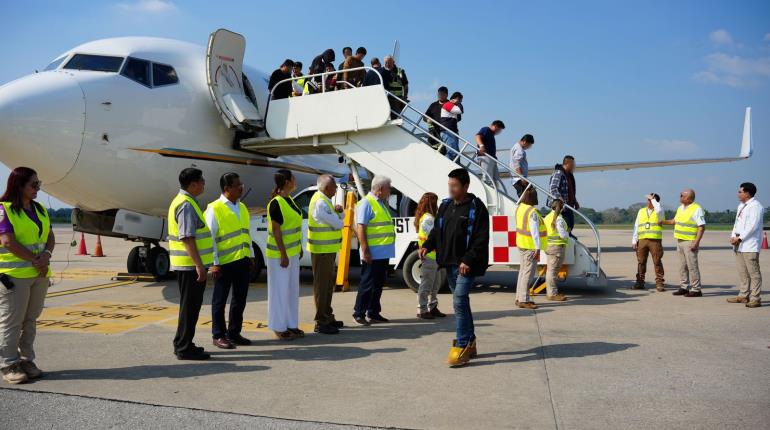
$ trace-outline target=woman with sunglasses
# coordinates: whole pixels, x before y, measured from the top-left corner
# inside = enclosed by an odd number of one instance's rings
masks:
[[[11,384],[17,384],[42,377],[43,373],[34,363],[35,355],[33,345],[36,333],[36,321],[42,311],[51,273],[50,261],[55,244],[55,240],[47,210],[35,201],[41,184],[35,171],[26,167],[17,167],[10,174],[5,192],[0,199],[0,282],[0,369],[4,380]]]

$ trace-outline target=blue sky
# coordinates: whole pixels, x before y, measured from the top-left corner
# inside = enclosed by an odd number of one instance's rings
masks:
[[[227,2],[131,0],[120,1],[74,1],[62,2],[3,2],[0,9],[1,84],[42,68],[55,56],[78,44],[95,39],[119,36],[161,36],[205,44],[209,33],[222,26],[247,36],[246,63],[270,72],[286,57],[309,63],[313,56],[328,48],[365,45],[372,57],[388,54],[397,38],[401,45],[400,65],[409,73],[412,102],[425,108],[440,84],[464,93],[466,113],[459,129],[467,139],[493,119],[503,119],[508,127],[498,139],[498,147],[509,148],[523,133],[534,133],[537,143],[529,155],[530,165],[551,165],[568,152],[584,163],[738,155],[744,107],[752,105],[755,151],[751,160],[737,163],[578,174],[578,197],[584,207],[626,207],[651,191],[660,193],[666,206],[673,206],[682,187],[693,187],[705,208],[715,210],[736,207],[735,191],[739,182],[752,181],[759,187],[758,197],[767,204],[770,184],[768,125],[770,121],[770,1],[531,2],[444,1],[439,8],[432,2],[321,2],[320,12],[287,2]],[[1,167],[0,178],[4,184],[7,170]]]

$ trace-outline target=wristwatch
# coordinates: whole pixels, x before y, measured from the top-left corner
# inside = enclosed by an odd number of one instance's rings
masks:
[[[47,249],[46,249],[42,252],[44,253],[48,253],[50,257],[51,256],[52,258],[52,254],[51,250]]]

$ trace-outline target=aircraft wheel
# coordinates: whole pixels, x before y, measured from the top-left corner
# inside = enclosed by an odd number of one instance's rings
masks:
[[[141,255],[140,256],[142,246],[137,246],[132,248],[128,255],[127,260],[127,273],[140,273],[144,272],[142,260]]]
[[[168,252],[162,247],[158,246],[150,247],[147,257],[146,264],[148,271],[158,279],[163,279],[169,276],[170,268],[170,261]]]
[[[418,292],[421,279],[421,275],[420,271],[421,267],[421,262],[419,258],[418,250],[413,250],[406,258],[402,267],[402,276],[406,285],[415,292]],[[439,284],[439,292],[449,292],[446,270],[440,267],[437,277],[437,281]]]

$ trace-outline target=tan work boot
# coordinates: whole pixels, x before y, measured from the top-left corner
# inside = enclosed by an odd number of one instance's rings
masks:
[[[521,302],[517,301],[515,301],[515,305],[520,308],[527,309],[537,309],[537,305],[533,302],[529,301],[530,302]]]
[[[22,369],[19,363],[15,363],[11,365],[6,367],[1,370],[3,380],[10,384],[19,384],[24,383],[28,381],[28,376]]]
[[[660,292],[664,292],[665,291],[665,287],[662,285],[656,285],[656,291]]]
[[[451,367],[458,367],[466,365],[470,360],[470,349],[468,346],[464,347],[458,347],[455,340],[453,340],[447,360],[447,364]]]
[[[477,341],[475,337],[469,344],[467,348],[469,351],[469,358],[476,358],[478,354],[477,351]]]
[[[567,299],[567,297],[565,295],[556,293],[558,294],[556,294],[552,296],[547,296],[547,300],[552,301],[566,301]]]
[[[26,374],[30,380],[37,379],[43,376],[44,372],[36,366],[34,362],[27,360],[22,360],[20,363],[20,367]]]
[[[747,302],[745,306],[749,308],[757,308],[762,306],[761,303],[761,301],[757,300],[752,300],[752,301]]]
[[[727,298],[727,302],[730,303],[744,303],[744,304],[749,302],[749,300],[745,297],[736,296],[736,297]]]

